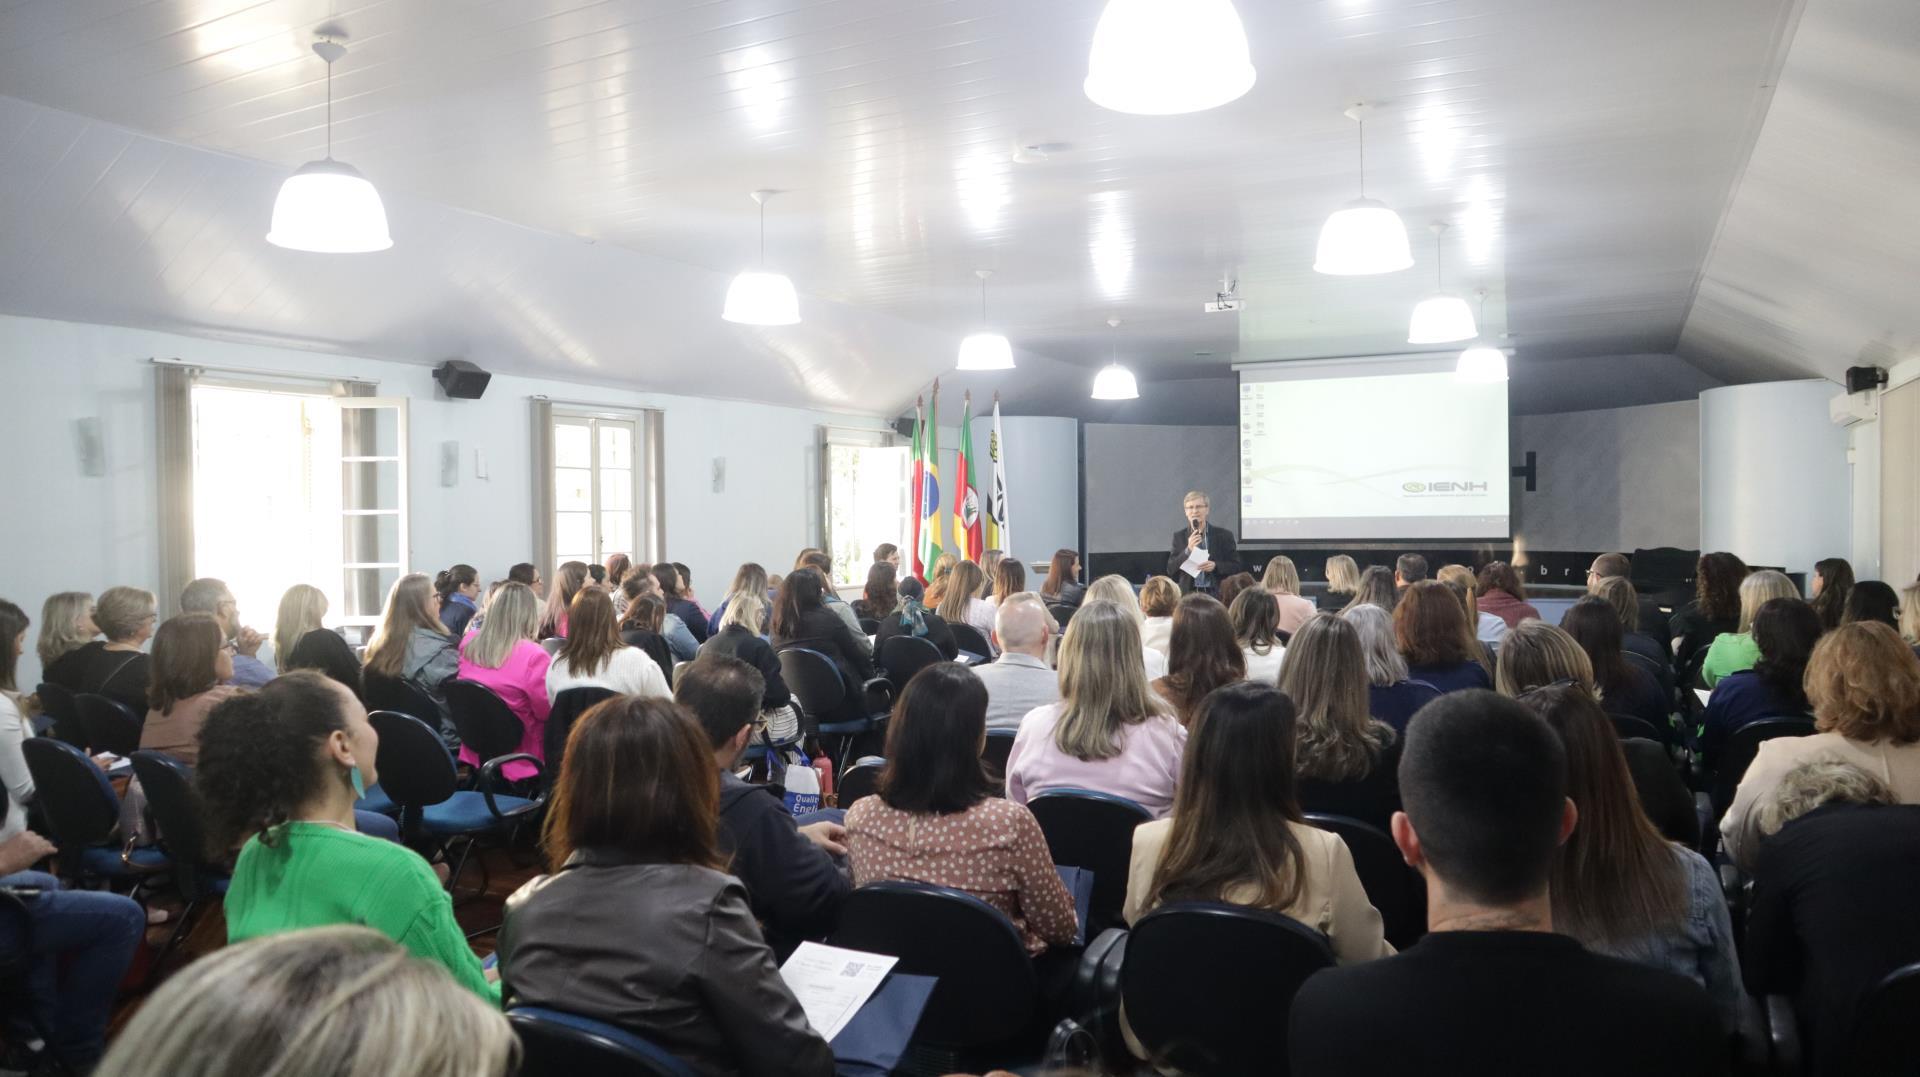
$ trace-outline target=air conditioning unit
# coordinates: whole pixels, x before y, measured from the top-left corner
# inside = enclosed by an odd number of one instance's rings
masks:
[[[1830,419],[1834,424],[1845,427],[1877,420],[1879,410],[1877,389],[1860,392],[1838,395],[1830,399],[1829,408]]]

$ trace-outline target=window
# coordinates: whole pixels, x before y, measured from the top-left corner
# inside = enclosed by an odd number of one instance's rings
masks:
[[[536,491],[537,519],[545,521],[536,536],[536,559],[548,574],[554,565],[571,560],[601,564],[612,554],[625,553],[637,564],[650,563],[659,551],[660,512],[651,495],[659,485],[658,412],[604,412],[581,410],[535,401],[537,441],[535,473],[545,478]]]
[[[887,444],[893,439],[890,434],[823,428],[823,443],[826,535],[822,544],[833,560],[837,586],[863,587],[875,547],[891,542],[907,553],[911,507],[911,447]]]

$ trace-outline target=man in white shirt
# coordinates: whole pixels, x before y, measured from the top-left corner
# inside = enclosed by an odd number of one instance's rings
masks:
[[[995,613],[993,641],[1002,654],[995,662],[977,667],[973,670],[987,688],[989,701],[986,718],[987,728],[1018,729],[1024,716],[1033,709],[1060,701],[1061,697],[1057,675],[1045,660],[1056,623],[1038,595],[1023,591],[1004,600]]]

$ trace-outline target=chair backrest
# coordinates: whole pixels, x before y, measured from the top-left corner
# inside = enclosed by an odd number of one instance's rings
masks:
[[[1003,779],[1013,743],[1018,731],[1014,729],[998,728],[989,728],[986,732],[986,736],[982,751],[982,760],[988,765],[990,774]]]
[[[1294,995],[1308,976],[1335,963],[1325,937],[1303,925],[1272,911],[1208,902],[1180,902],[1164,906],[1139,919],[1129,936],[1120,981],[1128,1023],[1143,1047],[1165,1069],[1193,1075],[1287,1074],[1287,1014]]]
[[[371,710],[385,710],[410,715],[432,726],[439,725],[441,709],[427,694],[405,679],[382,674],[367,668],[363,673],[363,686],[366,706]]]
[[[1647,655],[1631,650],[1623,650],[1622,654],[1629,665],[1638,667],[1653,677],[1663,690],[1670,691],[1672,687],[1673,670]]]
[[[43,709],[52,719],[51,735],[78,747],[85,747],[86,736],[84,727],[79,717],[75,693],[64,686],[48,682],[41,682],[35,690]]]
[[[472,750],[483,762],[519,751],[526,728],[505,701],[485,685],[465,679],[456,679],[448,684],[446,693],[450,714],[463,744]]]
[[[407,815],[417,817],[420,809],[446,801],[457,790],[458,778],[453,758],[432,728],[414,716],[392,711],[374,711],[368,717],[379,738],[375,768],[381,789]]]
[[[837,783],[838,806],[843,809],[850,808],[861,799],[876,793],[878,780],[885,767],[884,759],[877,756],[866,756],[857,760],[842,773]]]
[[[806,648],[788,647],[777,652],[783,679],[806,720],[814,725],[834,721],[845,708],[847,688],[837,665],[823,653]]]
[[[1076,610],[1076,607],[1061,603],[1047,603],[1046,607],[1053,616],[1058,626],[1064,630]]]
[[[160,752],[145,750],[135,752],[129,757],[159,830],[160,843],[168,853],[176,883],[183,898],[190,902],[212,895],[217,877],[223,873],[211,864],[208,854],[202,802],[192,783],[189,768],[177,759]]]
[[[520,1040],[522,1055],[518,1077],[596,1077],[619,1074],[635,1077],[694,1077],[694,1071],[685,1063],[650,1042],[619,1027],[585,1017],[544,1008],[522,1006],[508,1010],[505,1015]]]
[[[564,637],[555,636],[542,639],[539,644],[550,657],[557,654],[564,645],[566,641]]]
[[[1619,739],[1624,740],[1636,738],[1650,740],[1656,743],[1663,743],[1665,739],[1654,725],[1637,716],[1610,712],[1606,715],[1614,728]]]
[[[93,753],[110,752],[125,757],[138,749],[144,718],[117,701],[97,694],[81,693],[75,696],[75,706],[87,738],[87,746]]]
[[[44,812],[54,842],[60,847],[63,862],[76,871],[80,854],[87,848],[104,844],[110,840],[118,823],[119,802],[105,774],[81,749],[54,738],[32,737],[22,742],[22,751],[35,787],[35,802]]]
[[[993,653],[990,642],[985,635],[972,625],[961,622],[949,622],[949,628],[959,650],[972,653],[984,659],[992,658]]]
[[[862,632],[869,636],[873,636],[877,634],[880,622],[876,619],[871,617],[857,619]]]
[[[896,972],[937,977],[936,985],[914,1039],[946,1047],[962,1048],[1002,1041],[1022,1030],[1032,1018],[1037,992],[1037,975],[1018,932],[1007,917],[975,896],[958,890],[919,883],[893,881],[872,883],[854,890],[843,904],[838,926],[827,940],[832,945],[898,957]]]
[[[1106,928],[1119,925],[1125,897],[1134,828],[1152,819],[1151,813],[1136,802],[1115,795],[1082,789],[1053,789],[1032,797],[1027,804],[1047,838],[1053,861],[1057,865],[1078,867],[1094,873],[1085,934],[1090,938]]]
[[[1842,1071],[1862,1077],[1875,1077],[1914,1074],[1920,1054],[1920,1026],[1913,1019],[1920,1010],[1920,963],[1903,966],[1889,974],[1874,987],[1856,1012],[1851,1043],[1846,1050],[1852,1062]]]
[[[894,635],[881,642],[877,658],[891,681],[902,691],[912,677],[922,669],[945,660],[939,648],[929,640],[917,636]]]
[[[1354,862],[1356,872],[1370,901],[1381,914],[1386,938],[1398,950],[1404,950],[1426,933],[1426,894],[1424,880],[1417,871],[1407,865],[1390,836],[1379,828],[1360,820],[1341,815],[1310,813],[1304,817],[1309,824],[1340,836],[1346,844]]]
[[[564,755],[566,741],[576,720],[592,707],[605,700],[616,697],[619,693],[601,686],[585,686],[563,690],[556,696],[543,731],[544,772],[550,781],[557,779]]]
[[[1813,718],[1803,715],[1766,717],[1744,725],[1730,735],[1720,753],[1709,791],[1713,812],[1713,819],[1716,825],[1731,804],[1734,792],[1763,742],[1780,737],[1797,737],[1811,735],[1815,732]]]

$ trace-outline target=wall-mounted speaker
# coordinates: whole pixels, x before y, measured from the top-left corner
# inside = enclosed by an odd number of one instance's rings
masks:
[[[434,377],[448,397],[452,399],[480,399],[492,378],[490,374],[469,361],[456,359],[444,362],[434,370]]]
[[[1848,393],[1857,393],[1885,387],[1888,382],[1889,375],[1885,369],[1875,366],[1859,366],[1847,368],[1845,372],[1846,385]]]

